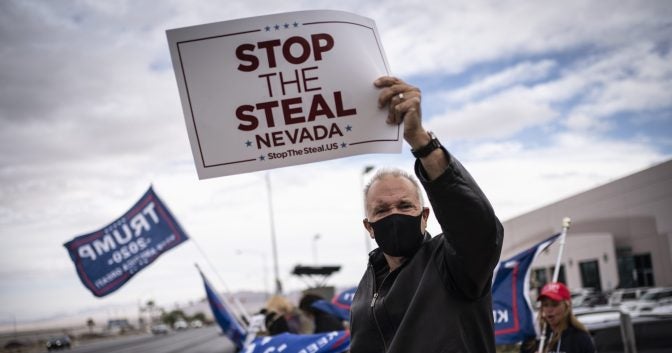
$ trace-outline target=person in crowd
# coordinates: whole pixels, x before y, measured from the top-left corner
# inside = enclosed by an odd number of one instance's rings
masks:
[[[301,333],[301,323],[300,314],[296,307],[284,296],[275,295],[268,300],[265,307],[265,321],[266,329],[270,336],[286,332],[293,333]]]
[[[416,160],[415,173],[420,182],[402,170],[383,170],[378,172],[364,190],[366,217],[363,222],[369,234],[379,246],[369,254],[369,264],[357,288],[351,309],[351,353],[466,352],[495,353],[491,289],[492,275],[500,255],[503,238],[503,228],[489,202],[472,177],[455,157],[441,144],[436,136],[423,128],[421,109],[421,93],[419,89],[397,78],[385,76],[375,80],[374,85],[379,88],[378,104],[381,109],[388,108],[387,123],[393,125],[403,124],[403,136]],[[425,207],[421,185],[427,194],[443,233],[433,238],[426,230],[430,209]]]
[[[564,352],[569,353],[597,353],[591,336],[583,324],[577,320],[572,311],[571,294],[567,287],[562,282],[552,282],[546,284],[542,289],[537,300],[541,302],[537,318],[542,330],[546,329],[545,334],[544,346],[541,352],[546,353]],[[521,353],[532,353],[539,352],[539,341],[531,339],[521,345]]]
[[[311,333],[317,333],[346,330],[345,329],[344,323],[338,318],[332,315],[312,306],[312,304],[320,300],[324,300],[324,298],[316,294],[306,293],[301,297],[299,304],[299,308],[305,313],[307,317],[311,318],[313,323],[313,328]]]

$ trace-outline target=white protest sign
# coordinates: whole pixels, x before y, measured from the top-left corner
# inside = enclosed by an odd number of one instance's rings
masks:
[[[397,153],[401,152],[402,132],[399,126],[390,126],[385,123],[387,111],[377,107],[378,89],[373,86],[373,80],[390,73],[374,20],[341,11],[302,11],[235,20],[168,30],[167,36],[193,155],[200,179],[269,169],[369,153]]]

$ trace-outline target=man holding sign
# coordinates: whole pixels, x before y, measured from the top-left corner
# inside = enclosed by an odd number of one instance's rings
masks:
[[[373,83],[380,89],[378,107],[388,107],[387,123],[392,125],[404,122],[403,138],[409,143],[416,158],[415,173],[426,191],[444,233],[432,238],[425,230],[430,208],[424,207],[421,190],[414,178],[400,170],[383,171],[376,174],[365,190],[366,217],[364,225],[379,247],[370,254],[368,267],[358,287],[351,309],[351,353],[386,352],[392,353],[423,352],[495,352],[492,310],[491,282],[493,270],[499,259],[503,237],[503,229],[488,200],[463,166],[422,126],[420,105],[421,95],[419,90],[394,77],[381,77]]]
[[[379,173],[366,190],[366,227],[380,248],[371,253],[370,265],[357,290],[351,310],[352,352],[495,352],[492,316],[491,278],[501,250],[502,228],[488,201],[466,170],[421,125],[420,90],[388,75],[389,70],[374,21],[351,13],[324,10],[283,13],[169,30],[167,35],[189,137],[199,178],[208,178],[270,169],[370,153],[397,153],[401,150],[402,136],[410,145],[416,158],[416,172],[427,192],[444,234],[432,238],[424,232],[430,210],[423,206],[420,187],[413,178],[399,171]],[[377,95],[379,108],[389,107],[388,114],[372,105]],[[380,76],[373,87],[368,83]]]

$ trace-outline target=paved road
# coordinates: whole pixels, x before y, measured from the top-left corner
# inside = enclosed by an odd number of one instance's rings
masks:
[[[191,329],[183,331],[174,332],[164,335],[153,336],[149,334],[140,336],[128,337],[122,337],[111,340],[98,341],[89,343],[77,344],[68,352],[77,353],[166,353],[235,353],[234,347],[228,339],[220,334],[220,329],[216,325],[199,329]]]

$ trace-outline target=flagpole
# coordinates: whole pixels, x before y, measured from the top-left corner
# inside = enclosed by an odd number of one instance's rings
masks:
[[[562,223],[562,230],[560,238],[560,245],[558,254],[554,270],[552,283],[558,281],[561,260],[564,250],[566,236],[571,224],[571,219],[568,217],[564,217]],[[545,332],[546,330],[546,324],[545,320],[542,324],[541,337],[539,347],[537,352],[542,353],[546,338]]]
[[[233,294],[229,288],[226,283],[216,270],[214,266],[200,246],[196,240],[192,236],[190,239],[207,263],[212,270],[223,285],[228,295],[233,297],[235,306],[231,306],[227,298],[224,298],[231,310],[235,308],[238,310],[232,310],[238,316],[244,317],[249,323],[249,315],[236,296],[233,296]],[[200,268],[196,262],[195,265],[198,269],[201,274],[202,272]]]
[[[246,311],[242,306],[242,305],[234,295],[233,297],[238,311],[232,309],[235,309],[231,304],[226,296],[223,297],[219,296],[222,300],[224,305],[226,305],[227,309],[237,315],[233,315],[235,319],[242,328],[248,326],[243,322],[241,322],[241,317],[249,322],[250,318]],[[207,281],[207,279],[203,273],[198,263],[194,263],[194,266],[197,268],[203,279]],[[224,282],[225,289],[227,290],[227,294],[231,295],[231,293]],[[215,273],[219,278],[219,276],[215,271]]]
[[[553,277],[553,282],[557,282],[559,276],[561,259],[564,251],[565,243],[566,236],[571,224],[571,220],[568,216],[563,219],[563,227],[560,239],[560,243],[559,252],[556,261]]]

